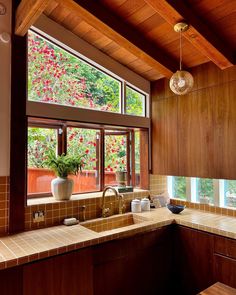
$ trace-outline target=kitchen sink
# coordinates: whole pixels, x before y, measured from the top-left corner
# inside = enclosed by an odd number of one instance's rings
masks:
[[[128,214],[113,216],[105,218],[101,218],[90,221],[84,222],[79,225],[81,225],[87,228],[96,232],[101,232],[119,228],[126,227],[132,225],[141,223],[148,220],[147,218],[140,216],[136,214],[128,213]]]

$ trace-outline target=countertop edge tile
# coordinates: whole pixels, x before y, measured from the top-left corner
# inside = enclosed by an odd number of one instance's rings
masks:
[[[151,231],[161,227],[176,223],[180,225],[210,233],[223,236],[227,238],[236,239],[236,217],[223,216],[218,214],[205,212],[199,210],[189,209],[185,209],[182,213],[177,215],[169,212],[167,208],[158,208],[148,212],[136,213],[145,219],[142,223],[138,223],[124,227],[97,233],[84,227],[80,224],[69,227],[63,225],[40,229],[0,238],[0,270],[50,257],[61,254],[113,240],[128,237],[134,235]],[[24,249],[26,254],[22,256],[22,251],[17,254],[17,245],[19,250],[22,242],[26,243],[30,249],[27,254],[27,249]]]

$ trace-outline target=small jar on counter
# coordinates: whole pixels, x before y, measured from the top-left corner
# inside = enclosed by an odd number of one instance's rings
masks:
[[[143,198],[141,201],[141,210],[144,211],[150,211],[150,200],[147,198]]]
[[[141,211],[141,201],[138,199],[134,199],[133,201],[132,199],[131,206],[131,212],[136,213],[140,213]]]

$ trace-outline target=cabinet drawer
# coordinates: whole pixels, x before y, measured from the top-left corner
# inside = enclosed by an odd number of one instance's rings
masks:
[[[236,240],[231,239],[217,236],[218,237],[214,237],[214,252],[226,256],[236,259]]]

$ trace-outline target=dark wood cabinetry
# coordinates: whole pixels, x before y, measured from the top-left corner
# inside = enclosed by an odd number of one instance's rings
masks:
[[[0,271],[0,294],[3,295],[22,295],[23,293],[23,276],[22,267],[20,266],[12,268],[3,270]]]
[[[175,264],[175,275],[176,285],[179,290],[178,294],[187,295],[196,294],[201,291],[205,289],[214,283],[213,272],[213,236],[209,234],[196,230],[180,226],[176,226],[175,231],[175,248],[174,252]]]
[[[93,295],[93,289],[92,284],[93,279],[92,274],[92,258],[91,249],[88,248],[47,259],[37,262],[25,265],[23,268],[23,295],[51,295],[55,294],[59,295],[74,294]]]
[[[121,294],[125,295],[135,294],[139,295],[148,294],[157,294],[157,289],[159,295],[164,295],[171,294],[168,289],[168,281],[171,276],[172,252],[172,242],[171,227],[157,229],[150,233],[134,236],[134,237],[114,242],[110,242],[103,245],[99,245],[95,247],[94,256],[94,295],[111,294],[115,295]]]
[[[229,239],[220,237],[214,237],[214,245],[215,243],[214,252],[214,276],[215,280],[219,281],[232,287],[236,288],[236,240]]]
[[[32,263],[0,271],[0,295],[51,295],[56,294],[60,295],[71,294],[93,295],[116,294],[128,295],[135,294],[140,295],[147,294],[170,295],[168,294],[194,295],[218,281],[226,284],[232,287],[236,287],[236,240],[226,238],[178,225],[170,225],[150,232],[112,241]]]
[[[175,232],[175,248],[174,252],[175,266],[175,273],[174,278],[179,289],[177,294],[187,295],[196,294],[218,281],[235,288],[236,286],[236,240],[226,238],[206,233],[201,231],[180,226],[176,226]]]

